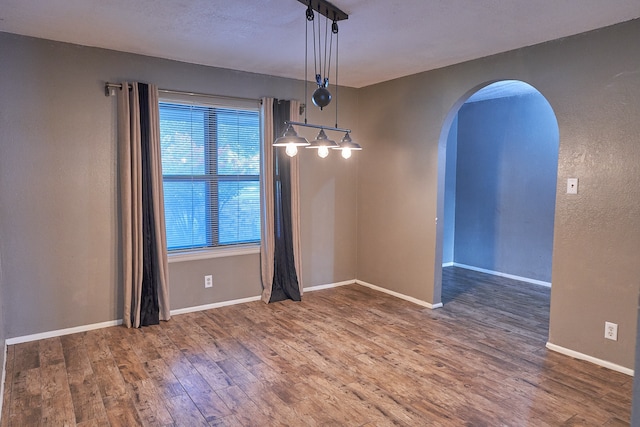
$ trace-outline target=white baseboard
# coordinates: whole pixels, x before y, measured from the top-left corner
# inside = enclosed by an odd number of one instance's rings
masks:
[[[355,278],[351,280],[343,281],[339,282],[321,285],[317,285],[309,287],[304,287],[304,292],[309,292],[326,289],[333,288],[334,288],[347,285],[354,284],[357,282]]]
[[[530,283],[547,287],[551,287],[551,282],[547,282],[535,279],[533,279],[495,271],[467,265],[453,262],[446,266],[453,266],[465,269],[484,273],[507,278],[524,282]],[[442,267],[445,267],[444,263]]]
[[[16,337],[6,339],[5,346],[23,343],[81,332],[121,325],[123,323],[122,319],[104,322],[57,330],[50,331],[36,334]],[[170,311],[171,315],[174,315],[199,311],[231,305],[260,300],[260,296],[227,301],[205,305],[185,308]]]
[[[259,301],[262,297],[260,295],[256,296],[239,299],[225,301],[203,305],[198,306],[194,306],[180,309],[171,310],[170,313],[172,315],[176,315],[201,311],[223,307],[228,306],[255,301]]]
[[[428,302],[420,300],[416,298],[409,296],[374,285],[360,280],[356,280],[355,284],[356,283],[374,290],[388,294],[393,296],[416,304],[427,308],[434,309],[442,307],[443,305],[442,303],[432,304]]]
[[[606,368],[631,376],[634,376],[634,370],[613,363],[605,360],[600,359],[569,349],[547,342],[546,345],[548,349],[576,359],[587,361]]]
[[[60,336],[81,332],[115,326],[122,324],[122,319],[116,320],[98,323],[63,329],[50,331],[41,333],[17,337],[5,339],[6,345],[12,345]]]
[[[261,300],[261,295],[244,298],[203,305],[184,308],[182,309],[171,310],[171,315],[176,315],[212,309],[228,306],[249,302],[257,301]],[[350,284],[354,284],[356,280],[350,280],[346,281],[303,288],[303,292],[309,292],[324,289],[333,288]]]
[[[5,339],[5,351],[6,353],[6,346],[66,335],[86,331],[120,325],[123,323],[121,319],[117,320],[92,324],[35,334]],[[175,315],[189,313],[244,303],[248,302],[259,301],[262,297],[259,295],[257,296],[232,300],[209,304],[172,310],[170,311],[171,315]],[[304,289],[304,291],[312,291],[342,286],[355,283],[355,279],[346,281],[309,287]]]
[[[443,268],[448,267],[454,266],[454,262],[446,262],[448,263],[443,263],[442,266]]]

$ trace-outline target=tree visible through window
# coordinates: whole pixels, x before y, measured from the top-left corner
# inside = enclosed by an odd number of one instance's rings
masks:
[[[169,251],[203,248],[255,242],[260,241],[260,196],[259,192],[260,142],[259,116],[257,109],[250,110],[168,102],[160,102],[160,123],[167,243]]]

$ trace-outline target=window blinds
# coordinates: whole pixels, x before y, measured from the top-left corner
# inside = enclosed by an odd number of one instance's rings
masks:
[[[259,182],[260,160],[260,134],[259,115],[257,105],[250,108],[221,102],[191,102],[173,98],[169,99],[163,98],[160,103],[160,125],[167,242],[169,251],[196,249],[260,241],[260,201]]]

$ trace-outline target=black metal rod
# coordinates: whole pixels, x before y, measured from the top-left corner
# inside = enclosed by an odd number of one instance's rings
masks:
[[[287,125],[295,125],[299,126],[326,130],[333,131],[349,133],[352,131],[350,129],[346,129],[342,128],[334,127],[304,123],[292,121],[285,121],[286,126]]]

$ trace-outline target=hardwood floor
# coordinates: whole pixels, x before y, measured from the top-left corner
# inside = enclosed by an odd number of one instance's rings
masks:
[[[346,426],[427,425],[456,426],[606,426],[629,425],[632,377],[548,351],[545,347],[548,333],[549,289],[452,267],[444,269],[443,308],[434,311],[357,285],[306,293],[302,303],[286,302],[267,305],[256,302],[177,316],[161,325],[139,329],[109,328],[9,346],[2,426],[168,426],[230,425],[251,426],[289,425],[294,426],[335,425]]]

